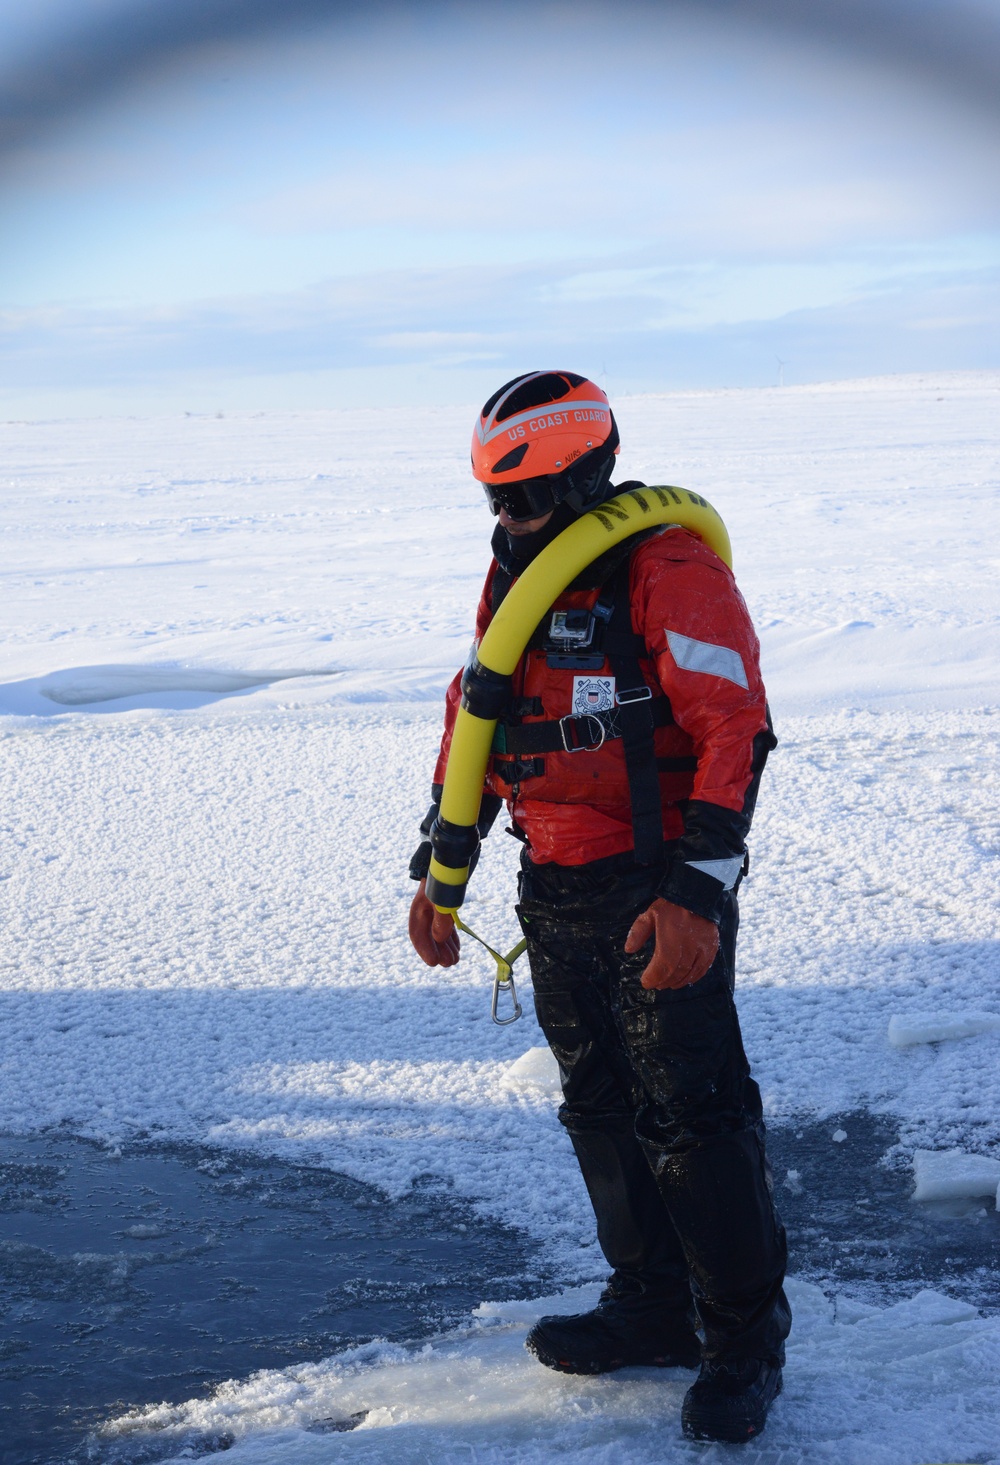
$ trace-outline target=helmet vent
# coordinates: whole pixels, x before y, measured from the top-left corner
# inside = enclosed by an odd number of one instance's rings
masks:
[[[502,457],[493,465],[492,473],[496,474],[510,471],[518,467],[523,460],[530,444],[526,442],[519,445]]]
[[[571,386],[561,374],[553,373],[546,373],[529,379],[513,390],[496,415],[496,421],[499,423],[514,415],[558,401],[569,393]]]
[[[560,400],[586,379],[569,372],[544,372],[513,380],[484,407],[484,417],[488,416],[496,402],[510,391],[496,415],[496,422],[500,423],[510,417]]]

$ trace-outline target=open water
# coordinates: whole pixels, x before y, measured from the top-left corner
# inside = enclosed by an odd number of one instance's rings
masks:
[[[541,1271],[535,1247],[517,1232],[478,1220],[431,1182],[394,1201],[368,1186],[329,1171],[196,1147],[136,1145],[118,1153],[64,1133],[26,1138],[0,1137],[0,1465],[142,1465],[179,1450],[176,1434],[161,1449],[149,1434],[113,1446],[92,1436],[101,1421],[137,1405],[202,1396],[223,1380],[320,1357],[374,1337],[418,1340],[460,1318],[482,1300],[541,1295],[559,1284]],[[990,1201],[916,1206],[909,1173],[881,1163],[896,1137],[891,1123],[860,1113],[772,1129],[769,1142],[779,1205],[789,1233],[792,1272],[882,1302],[931,1286],[1000,1311],[1000,1221]],[[231,1442],[225,1435],[187,1441],[192,1456],[223,1451]],[[316,1431],[350,1430],[358,1419],[314,1421]]]
[[[107,1443],[88,1448],[87,1435],[101,1420],[130,1406],[200,1396],[223,1380],[326,1355],[369,1338],[418,1339],[464,1315],[486,1297],[526,1296],[545,1289],[531,1247],[520,1234],[476,1220],[437,1188],[416,1188],[400,1200],[330,1171],[193,1147],[135,1147],[118,1154],[66,1134],[0,1140],[0,1465],[109,1459]],[[114,1459],[155,1460],[153,1444]],[[198,1453],[227,1446],[224,1442],[200,1441]]]

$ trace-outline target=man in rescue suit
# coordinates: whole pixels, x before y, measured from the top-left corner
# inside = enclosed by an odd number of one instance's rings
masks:
[[[523,841],[518,912],[527,945],[538,1020],[559,1064],[564,1097],[558,1116],[569,1133],[595,1212],[599,1242],[613,1272],[595,1310],[542,1318],[526,1343],[543,1365],[571,1373],[597,1373],[629,1365],[702,1367],[683,1404],[682,1425],[688,1437],[741,1442],[759,1433],[779,1388],[790,1314],[782,1286],[787,1246],[772,1200],[759,1090],[750,1076],[733,999],[738,885],[761,771],[773,741],[750,617],[729,568],[693,533],[669,526],[633,536],[588,567],[553,604],[519,663],[491,758],[478,828],[484,835],[506,800],[513,832]],[[570,372],[533,372],[504,385],[484,406],[473,435],[473,469],[499,522],[476,626],[477,642],[524,567],[582,512],[637,484],[609,485],[619,437],[606,396],[594,383]],[[410,913],[410,940],[426,964],[450,966],[460,958],[452,916],[435,910],[424,890],[432,846],[423,842],[409,869],[419,884]],[[423,833],[429,836],[437,811],[462,684],[459,673],[447,693],[446,724]]]

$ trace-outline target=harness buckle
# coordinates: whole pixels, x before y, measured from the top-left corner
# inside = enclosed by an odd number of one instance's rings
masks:
[[[579,716],[569,714],[559,719],[559,727],[564,749],[568,753],[574,753],[582,751],[596,751],[602,747],[606,739],[607,730],[603,721],[596,714],[584,713]],[[577,743],[571,746],[567,736],[567,723],[575,724],[583,721],[596,724],[599,734],[598,740],[590,743]]]
[[[640,687],[628,688],[616,692],[616,701],[618,705],[623,706],[650,700],[654,697],[652,690],[647,683]]]

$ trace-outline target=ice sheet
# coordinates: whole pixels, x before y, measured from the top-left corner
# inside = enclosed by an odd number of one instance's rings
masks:
[[[415,1178],[448,1187],[539,1237],[567,1283],[602,1274],[586,1198],[555,1114],[555,1096],[532,1017],[503,1032],[488,1024],[489,961],[469,952],[453,972],[424,970],[406,945],[407,861],[424,811],[444,685],[465,656],[491,523],[467,470],[469,408],[423,413],[340,412],[244,417],[0,424],[4,545],[0,700],[0,789],[7,838],[0,859],[0,1125],[25,1133],[52,1123],[110,1139],[136,1131],[258,1147],[331,1166],[400,1194]],[[902,1164],[920,1147],[988,1156],[1000,1142],[1000,1071],[992,1041],[892,1047],[884,1039],[891,1017],[995,1008],[998,953],[1000,565],[999,374],[983,372],[756,392],[683,393],[616,402],[625,445],[618,475],[690,485],[716,503],[731,530],[739,579],[758,626],[780,744],[766,771],[744,889],[739,988],[744,1034],[771,1116],[828,1116],[864,1109],[898,1117]],[[795,1459],[907,1463],[995,1453],[997,1346],[990,1320],[891,1328],[892,1348],[867,1354],[801,1292],[796,1363],[771,1441]],[[661,1458],[681,1387],[665,1381],[525,1382],[519,1343],[488,1332],[473,1346],[500,1350],[469,1366],[514,1407],[512,1433],[488,1424],[472,1439],[481,1459],[533,1460],[567,1450],[596,1459]],[[448,1352],[428,1360],[427,1411],[412,1429],[288,1438],[295,1465],[311,1450],[403,1449],[432,1438],[431,1458],[470,1458],[435,1401]],[[514,843],[497,831],[474,878],[468,917],[488,938],[513,939]],[[258,1413],[244,1457],[279,1459],[270,1414]]]
[[[466,1332],[413,1350],[387,1346],[359,1349],[318,1366],[260,1375],[245,1384],[226,1386],[214,1399],[150,1411],[119,1426],[190,1440],[226,1434],[234,1441],[230,1458],[259,1465],[312,1465],[349,1461],[402,1465],[466,1461],[503,1465],[538,1465],[555,1460],[585,1461],[589,1465],[662,1465],[662,1461],[722,1463],[732,1450],[683,1442],[678,1426],[681,1400],[694,1375],[682,1370],[629,1370],[595,1379],[559,1375],[541,1367],[522,1349],[526,1327],[544,1310],[576,1311],[595,1300],[593,1288],[528,1304],[483,1306]],[[825,1296],[818,1287],[792,1282],[790,1292],[797,1323],[790,1345],[785,1387],[760,1442],[740,1447],[746,1465],[924,1465],[930,1461],[992,1457],[995,1446],[995,1370],[1000,1358],[1000,1319],[980,1319],[973,1308],[927,1290],[890,1309],[867,1308]],[[313,1433],[316,1429],[363,1416],[351,1432]],[[950,1410],[944,1401],[959,1389],[962,1407]]]

